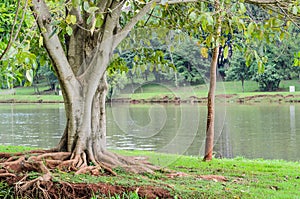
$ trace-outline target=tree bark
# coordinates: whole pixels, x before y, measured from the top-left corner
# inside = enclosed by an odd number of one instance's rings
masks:
[[[107,85],[105,73],[106,69],[109,64],[115,48],[127,35],[134,26],[145,13],[150,10],[154,0],[147,4],[125,25],[123,29],[120,29],[119,22],[123,5],[126,1],[100,1],[99,8],[103,14],[103,25],[92,33],[88,31],[90,27],[86,22],[89,14],[85,13],[77,8],[72,8],[69,14],[75,15],[79,25],[72,25],[73,35],[65,37],[66,44],[62,44],[57,34],[53,32],[54,28],[51,22],[51,15],[47,6],[44,0],[32,0],[32,10],[44,39],[44,44],[53,62],[54,68],[57,74],[62,91],[64,100],[67,122],[64,133],[57,147],[52,150],[71,152],[70,163],[75,167],[83,167],[89,165],[91,161],[95,165],[101,165],[105,164],[109,167],[126,165],[130,163],[127,158],[111,153],[106,150],[106,126],[105,101],[107,90]]]
[[[218,60],[219,52],[219,48],[220,44],[216,43],[213,50],[213,54],[211,63],[210,68],[210,83],[208,95],[207,112],[207,120],[206,135],[205,152],[203,161],[209,161],[212,159],[214,140],[214,129],[215,107],[215,99],[216,79],[216,75]],[[216,31],[215,40],[218,41],[221,35],[221,16],[217,16],[216,27]],[[219,9],[220,5],[219,0],[215,0],[215,8],[216,12],[218,12],[220,8]]]

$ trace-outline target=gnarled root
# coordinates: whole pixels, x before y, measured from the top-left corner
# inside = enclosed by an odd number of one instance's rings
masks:
[[[57,152],[36,150],[31,152],[10,154],[6,153],[0,153],[1,162],[0,163],[1,173],[15,173],[28,172],[33,171],[45,174],[50,173],[50,170],[55,169],[59,169],[63,171],[74,171],[78,174],[87,173],[94,175],[100,175],[100,171],[105,172],[113,175],[117,175],[112,169],[121,167],[127,171],[136,173],[151,172],[160,168],[152,165],[145,161],[145,158],[138,158],[122,156],[105,150],[98,153],[97,152],[97,156],[87,151],[83,151],[78,154],[67,152]]]
[[[7,154],[4,153],[0,154],[0,181],[5,180],[10,186],[14,185],[16,196],[22,198],[63,198],[74,198],[78,193],[79,188],[70,183],[61,181],[55,183],[52,179],[52,173],[53,169],[57,169],[61,171],[75,171],[75,174],[88,174],[97,176],[102,175],[117,175],[116,171],[114,171],[114,168],[122,168],[127,171],[137,173],[154,172],[152,171],[160,169],[148,163],[145,158],[137,157],[139,158],[122,156],[105,150],[101,151],[95,155],[86,150],[78,153],[43,151],[35,151],[23,153]],[[31,171],[41,173],[33,179],[32,177]],[[82,193],[86,192],[83,188]]]
[[[44,198],[46,199],[51,198],[49,194],[48,193],[47,189],[51,188],[52,184],[51,179],[52,178],[50,173],[49,173],[44,174],[44,175],[32,180],[27,180],[28,176],[27,175],[23,177],[20,181],[15,184],[15,187],[16,195],[22,197],[20,198],[24,198],[32,194],[28,194],[36,192],[34,190],[39,194],[39,198]],[[28,190],[32,190],[29,193],[28,192]],[[35,197],[37,196],[32,196]]]

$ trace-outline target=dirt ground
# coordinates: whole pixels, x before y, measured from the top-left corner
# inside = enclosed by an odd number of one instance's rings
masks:
[[[73,160],[69,160],[71,154],[67,152],[52,152],[40,150],[32,150],[32,151],[21,153],[0,153],[0,182],[4,182],[9,186],[4,188],[9,190],[9,197],[27,198],[64,199],[72,198],[89,199],[95,196],[102,198],[106,198],[110,196],[114,196],[118,195],[122,197],[124,194],[134,193],[138,194],[141,198],[153,199],[158,198],[172,198],[169,189],[165,188],[147,185],[122,186],[117,183],[114,185],[110,183],[71,183],[61,179],[59,180],[53,176],[53,172],[75,172],[75,174],[82,169],[91,175],[98,177],[102,175],[109,175],[116,176],[115,172],[108,168],[100,168],[99,165],[93,166],[84,166],[78,169],[69,164],[73,162]],[[105,172],[101,174],[98,169],[104,169]],[[38,173],[38,175],[32,175],[32,171]],[[4,183],[0,183],[1,187]]]
[[[120,195],[122,198],[122,194],[125,193],[135,192],[142,198],[152,199],[159,198],[173,198],[168,190],[158,187],[149,186],[133,187],[126,187],[117,185],[113,185],[105,183],[90,184],[84,183],[78,183],[56,182],[49,182],[44,184],[42,183],[39,185],[41,189],[37,189],[37,187],[33,187],[25,192],[17,194],[19,197],[38,198],[64,199],[89,199],[95,195],[105,198],[106,197]],[[12,187],[21,180],[22,177],[7,177],[5,178],[0,178],[0,181],[4,180]],[[44,189],[48,193],[42,193]]]

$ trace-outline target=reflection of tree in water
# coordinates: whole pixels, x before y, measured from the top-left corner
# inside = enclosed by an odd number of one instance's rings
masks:
[[[215,151],[214,149],[215,157],[218,158],[232,158],[234,157],[233,153],[231,140],[230,137],[230,131],[226,123],[225,124],[223,128],[222,132],[218,140],[217,139],[217,143],[215,146]]]
[[[293,148],[293,146],[297,146],[297,142],[296,127],[296,116],[295,105],[290,105],[289,109],[290,111],[290,137],[289,144],[288,142],[289,147]],[[295,150],[293,152],[293,156],[296,157],[298,152],[299,151]]]

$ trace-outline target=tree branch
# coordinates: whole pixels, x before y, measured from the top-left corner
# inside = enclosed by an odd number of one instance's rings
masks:
[[[275,4],[279,2],[281,0],[245,0],[245,2],[252,4]]]
[[[114,40],[113,48],[116,48],[118,45],[127,35],[133,28],[142,17],[146,15],[146,13],[150,11],[152,7],[155,3],[159,3],[161,1],[159,0],[152,0],[148,3],[128,22],[123,29],[116,34]]]
[[[69,63],[65,53],[62,45],[57,34],[53,32],[56,28],[51,25],[51,15],[47,6],[44,0],[32,0],[32,6],[31,8],[36,19],[36,21],[43,37],[45,46],[47,50],[49,55],[54,62],[54,66],[58,74],[60,80],[62,80],[61,83],[65,83],[66,88],[70,90],[73,89],[75,90],[76,86],[79,86],[75,83],[77,82],[74,74]]]

